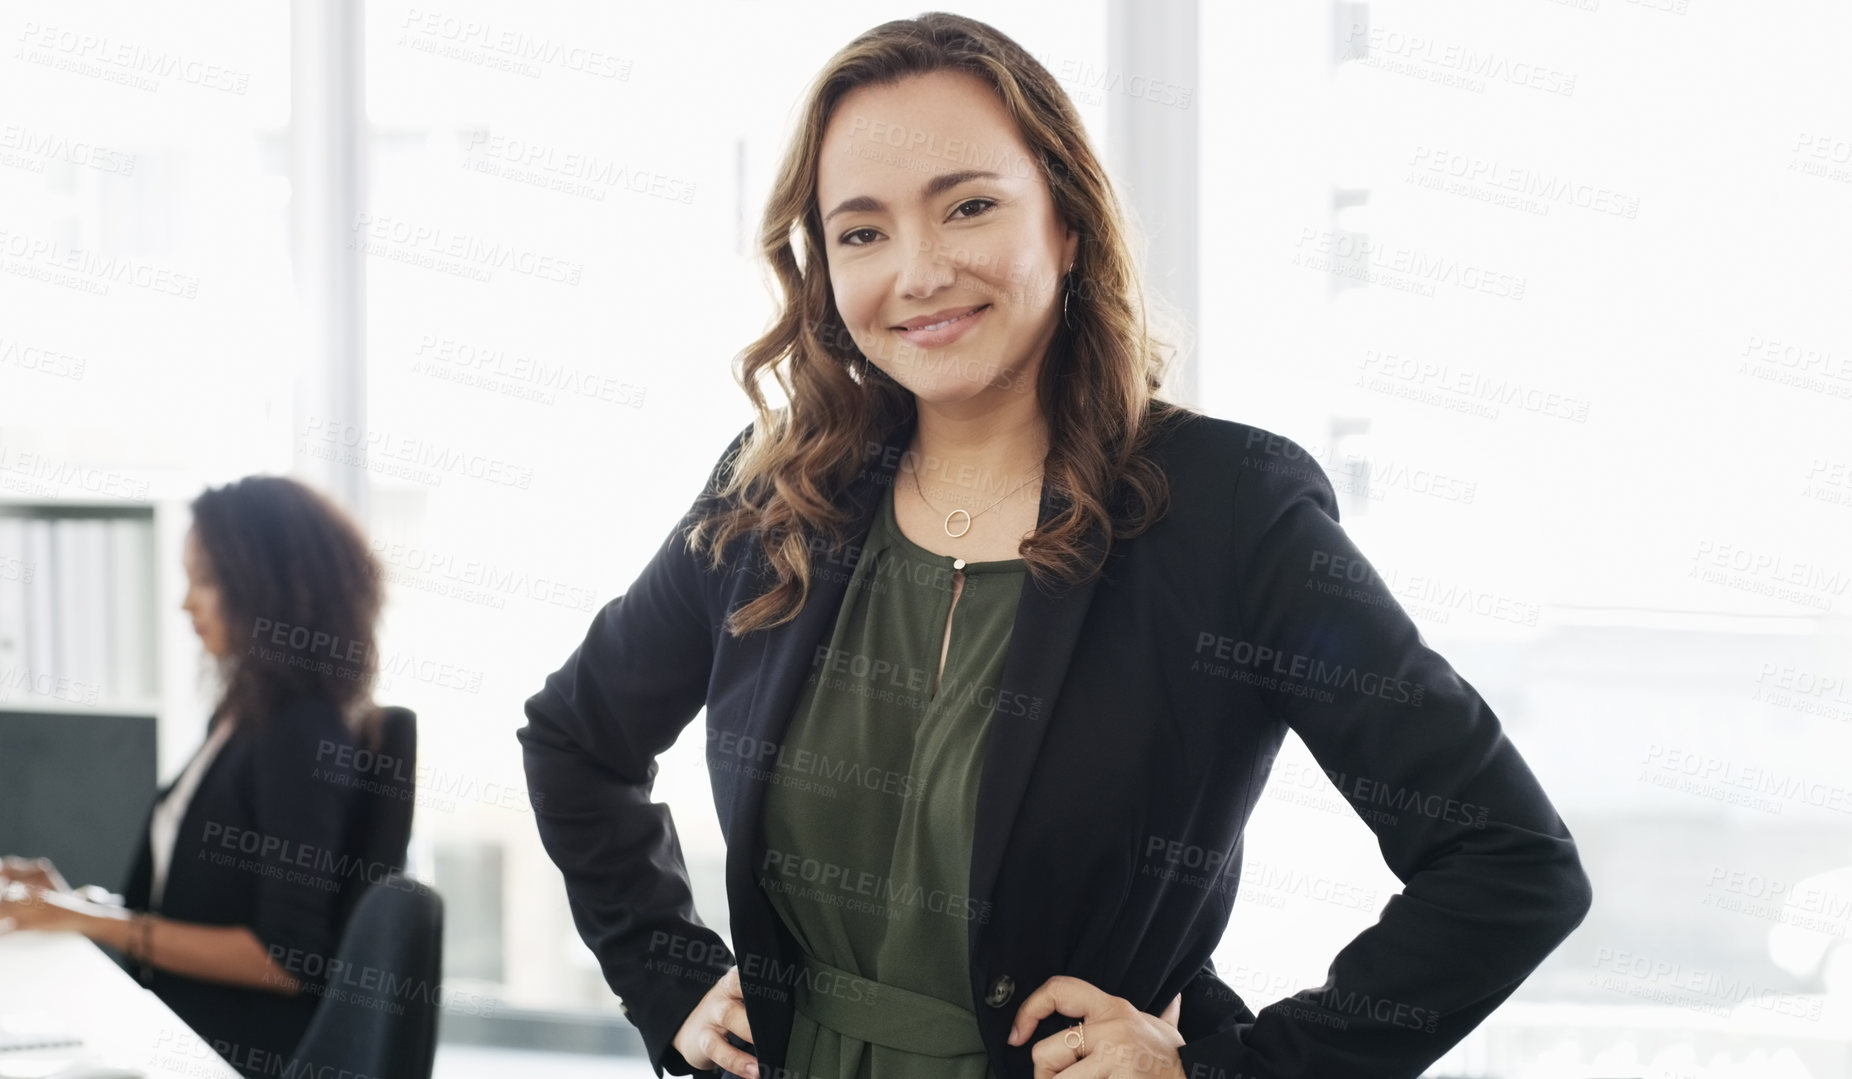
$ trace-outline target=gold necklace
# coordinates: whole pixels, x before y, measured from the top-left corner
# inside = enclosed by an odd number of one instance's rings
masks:
[[[961,508],[956,509],[946,514],[943,527],[947,537],[959,538],[968,533],[975,516],[986,512],[1033,480],[1041,478],[1039,473],[1038,476],[1027,479],[975,515]],[[917,470],[909,470],[922,501],[936,513],[938,509],[927,499],[919,483]],[[954,533],[951,529],[953,518],[962,513],[965,519],[963,530]]]

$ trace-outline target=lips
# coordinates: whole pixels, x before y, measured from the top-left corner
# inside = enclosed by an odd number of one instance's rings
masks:
[[[973,315],[990,305],[982,304],[967,307],[946,309],[935,313],[915,318],[898,325],[896,329],[907,331],[936,330]]]

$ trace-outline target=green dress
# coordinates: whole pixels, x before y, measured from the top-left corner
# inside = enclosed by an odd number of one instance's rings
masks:
[[[805,953],[802,972],[791,978],[795,1014],[786,1066],[792,1076],[828,1079],[992,1079],[972,1008],[968,963],[970,920],[989,921],[990,910],[967,894],[976,802],[990,717],[1027,569],[1023,558],[970,563],[926,550],[900,533],[889,486],[862,549],[826,649],[818,651],[771,769],[764,819],[766,847],[758,882]],[[953,616],[942,676],[938,666],[949,612]],[[954,576],[964,583],[953,605]]]

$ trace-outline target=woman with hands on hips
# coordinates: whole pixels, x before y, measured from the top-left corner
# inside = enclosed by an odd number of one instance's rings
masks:
[[[739,1076],[759,1076],[759,1068],[751,1052],[735,1047],[726,1037],[730,1032],[748,1044],[753,1042],[740,987],[737,966],[725,973],[677,1033],[673,1045],[696,1071],[719,1067]],[[1176,1031],[1182,996],[1175,997],[1159,1019],[1170,1026],[1170,1032],[1141,1029],[1153,1019],[1118,998],[1109,998],[1079,979],[1057,978],[1045,984],[1040,1001],[1033,997],[1023,1003],[1023,1018],[1016,1026],[1023,1030],[1033,1029],[1032,1021],[1055,1011],[1065,1014],[1096,1014],[1104,1020],[1126,1022],[1128,1042],[1172,1047],[1183,1043]],[[1010,1044],[1020,1044],[1024,1038],[1013,1031]],[[1073,1045],[1077,1050],[1082,1044],[1078,1028]],[[1115,1015],[1111,1011],[1116,1005],[1127,1005]],[[1096,1043],[1102,1029],[1096,1022]]]
[[[1037,60],[985,23],[934,12],[877,26],[831,58],[808,92],[759,232],[784,298],[772,328],[743,352],[739,376],[757,417],[719,456],[701,493],[630,587],[598,612],[579,647],[528,702],[520,739],[540,837],[564,877],[573,917],[660,1073],[858,1079],[1414,1077],[1489,1014],[1583,918],[1591,893],[1571,836],[1482,698],[1431,649],[1381,582],[1377,603],[1318,586],[1319,565],[1368,565],[1338,523],[1336,497],[1319,464],[1288,438],[1159,400],[1165,357],[1149,331],[1131,240],[1106,175],[1064,90]],[[1213,969],[1240,875],[1242,832],[1287,731],[1299,735],[1327,773],[1468,807],[1463,813],[1360,813],[1405,889],[1332,961],[1328,983],[1253,1012]],[[708,769],[726,845],[731,942],[700,922],[669,812],[651,799],[657,757],[705,707]],[[759,386],[771,375],[789,403],[769,410]]]

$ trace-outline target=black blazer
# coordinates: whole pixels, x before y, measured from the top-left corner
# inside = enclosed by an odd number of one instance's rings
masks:
[[[205,772],[183,816],[158,914],[177,920],[213,926],[249,926],[280,966],[303,984],[297,996],[198,980],[151,967],[141,969],[143,981],[184,1021],[245,1075],[268,1075],[293,1052],[315,1010],[339,938],[341,914],[366,883],[369,867],[351,851],[351,828],[359,795],[352,738],[333,702],[298,697],[260,724],[236,729]],[[147,909],[151,886],[152,853],[146,821],[123,895],[130,909]]]
[[[1148,533],[1113,544],[1103,577],[1056,595],[1026,577],[986,748],[968,893],[988,917],[969,920],[970,997],[997,1077],[1031,1076],[1030,1045],[1072,1024],[1053,1014],[1022,1047],[1004,1042],[1022,999],[1054,974],[1075,975],[1156,1015],[1181,990],[1182,1059],[1192,1079],[1415,1076],[1494,1010],[1583,919],[1592,894],[1571,835],[1486,703],[1426,642],[1339,524],[1337,500],[1321,466],[1294,441],[1251,426],[1188,412],[1156,449],[1171,482],[1171,508]],[[762,1075],[784,1066],[801,953],[757,884],[766,751],[776,749],[819,645],[827,642],[860,546],[833,553],[813,542],[811,595],[795,621],[736,640],[719,628],[723,614],[758,594],[756,537],[742,538],[720,574],[690,556],[677,527],[629,588],[597,613],[581,646],[527,703],[521,741],[541,839],[563,872],[575,921],[662,1073],[691,1070],[669,1042],[716,977],[737,962]],[[1210,958],[1230,919],[1246,824],[1288,727],[1295,731],[1370,828],[1404,890],[1332,962],[1327,983],[1253,1012],[1215,973]],[[705,704],[709,776],[725,836],[733,952],[697,918],[670,813],[650,798],[656,758]],[[862,536],[912,434],[910,422],[875,446],[846,497]],[[724,455],[683,525],[713,496]],[[1039,519],[1060,508],[1045,486]]]

